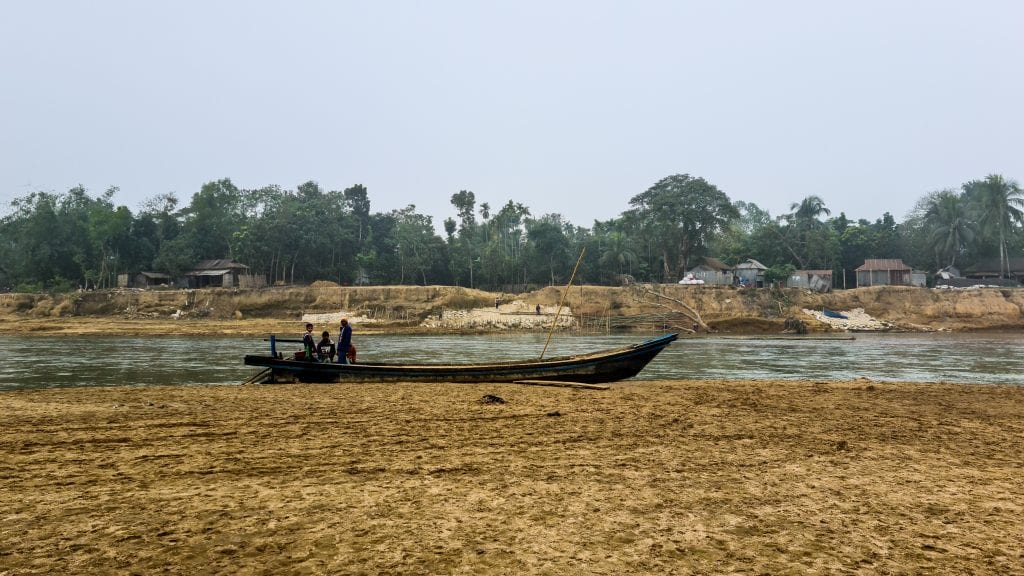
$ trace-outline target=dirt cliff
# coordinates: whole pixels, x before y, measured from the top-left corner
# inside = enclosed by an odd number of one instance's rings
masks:
[[[780,333],[786,318],[800,319],[814,332],[834,329],[810,316],[805,310],[859,310],[891,329],[916,331],[949,330],[1024,329],[1024,289],[939,290],[903,287],[871,287],[821,294],[795,289],[742,289],[706,286],[656,285],[645,291],[636,288],[577,286],[566,291],[556,286],[521,294],[498,293],[448,286],[400,286],[342,287],[322,282],[306,287],[278,287],[259,290],[216,289],[200,290],[110,290],[57,295],[33,294],[0,294],[0,333],[174,333],[253,334],[295,329],[295,324],[308,315],[342,314],[353,318],[362,331],[400,331],[540,329],[550,326],[564,295],[564,307],[558,318],[561,327],[591,330],[690,328],[691,321],[674,312],[688,306],[699,312],[705,323],[716,331],[726,333]]]

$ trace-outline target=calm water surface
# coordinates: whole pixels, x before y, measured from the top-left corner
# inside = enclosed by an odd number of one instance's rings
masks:
[[[1024,333],[975,334],[860,334],[853,340],[796,340],[713,337],[683,338],[664,351],[635,379],[801,379],[832,380],[858,378],[925,382],[1002,383],[1024,385]],[[106,337],[0,336],[0,390],[77,386],[200,384],[237,384],[257,372],[241,362],[243,354],[265,352],[269,346],[259,338],[191,337]],[[452,336],[362,336],[355,334],[361,360],[404,362],[461,362],[538,357],[548,336],[544,334]],[[656,335],[554,335],[545,357],[585,352],[635,343]],[[281,349],[299,348],[297,344],[284,344]]]

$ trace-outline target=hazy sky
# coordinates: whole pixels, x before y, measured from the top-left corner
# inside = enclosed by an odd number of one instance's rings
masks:
[[[667,175],[685,173],[706,178],[734,200],[754,202],[777,216],[807,195],[820,195],[835,215],[874,220],[888,210],[900,221],[921,195],[993,173],[1024,180],[1024,1],[1000,1],[579,1],[169,2],[53,1],[5,2],[0,29],[0,214],[11,200],[37,190],[61,192],[82,183],[95,197],[112,184],[121,188],[114,200],[135,210],[145,199],[173,190],[185,204],[204,182],[228,176],[243,189],[277,184],[289,189],[311,179],[330,190],[365,184],[375,213],[414,204],[438,225],[455,212],[449,197],[465,188],[496,209],[512,198],[527,205],[535,216],[557,212],[581,226],[620,215],[630,199]]]

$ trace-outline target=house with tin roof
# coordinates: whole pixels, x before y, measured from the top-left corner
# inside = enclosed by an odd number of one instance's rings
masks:
[[[754,259],[747,259],[746,261],[736,265],[734,268],[734,272],[741,285],[749,287],[764,287],[766,274],[768,267]]]
[[[183,274],[189,288],[218,287],[239,287],[239,277],[248,274],[249,267],[229,259],[213,259],[200,261],[189,271]]]
[[[833,278],[833,271],[830,269],[807,269],[805,270],[796,270],[788,277],[786,283],[787,287],[794,288],[808,289],[817,292],[827,292],[831,290]]]
[[[700,264],[688,270],[687,275],[699,280],[703,280],[705,284],[712,285],[733,285],[734,277],[733,269],[717,258],[703,257]]]
[[[914,280],[911,267],[902,262],[902,259],[866,259],[863,265],[856,269],[857,287],[873,286],[912,286]]]

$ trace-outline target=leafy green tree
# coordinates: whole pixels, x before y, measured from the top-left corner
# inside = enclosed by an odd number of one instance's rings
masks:
[[[559,214],[549,214],[537,219],[526,219],[525,223],[527,240],[524,260],[527,264],[524,282],[532,282],[547,281],[551,286],[564,274],[568,275],[570,241],[565,232],[566,223]]]
[[[62,244],[58,236],[60,229],[57,211],[58,195],[45,192],[33,192],[25,197],[16,199],[11,202],[13,213],[5,217],[0,224],[0,243],[3,260],[2,268],[6,278],[6,287],[24,286],[30,289],[41,289],[49,284],[56,278],[68,272],[68,264],[74,264],[70,259],[59,253]],[[78,278],[77,270],[73,277]]]
[[[185,227],[193,244],[191,249],[200,259],[232,258],[231,243],[234,235],[244,220],[242,196],[239,190],[228,178],[204,184],[198,193],[193,196],[189,205],[182,212],[185,222]]]
[[[370,215],[369,234],[366,245],[357,257],[360,269],[366,273],[366,282],[382,284],[395,284],[399,283],[400,264],[404,264],[404,260],[400,260],[397,233],[397,219],[393,211],[389,213],[376,213]]]
[[[345,206],[357,223],[357,245],[353,248],[357,252],[362,250],[364,241],[369,229],[371,204],[368,196],[368,192],[365,186],[360,184],[347,188],[343,192]]]
[[[174,193],[166,193],[155,196],[144,201],[133,223],[132,232],[133,256],[129,270],[133,272],[158,270],[165,273],[169,270],[162,270],[154,266],[164,244],[177,237],[181,230],[181,223],[177,216],[178,199]]]
[[[682,271],[688,267],[691,257],[707,247],[716,234],[723,230],[731,221],[739,217],[739,213],[722,191],[702,178],[694,178],[687,174],[676,174],[662,179],[646,191],[633,197],[630,201],[634,217],[639,221],[660,252],[664,279],[669,280],[680,276]]]
[[[709,247],[711,253],[727,262],[741,262],[749,258],[753,258],[764,263],[773,262],[776,258],[766,256],[771,252],[765,249],[768,244],[754,240],[763,237],[765,228],[773,225],[774,222],[769,212],[752,203],[738,201],[733,204],[740,216],[730,221],[718,236],[714,239]]]
[[[396,247],[399,259],[399,284],[406,284],[408,270],[408,280],[424,285],[443,282],[447,275],[446,256],[443,242],[435,233],[431,217],[417,213],[414,205],[409,205],[405,208],[391,212],[395,222],[395,233]]]
[[[476,225],[474,213],[475,209],[475,196],[472,191],[463,190],[451,196],[451,203],[457,210],[457,214],[459,218],[459,225],[460,233],[464,234],[472,231]]]

